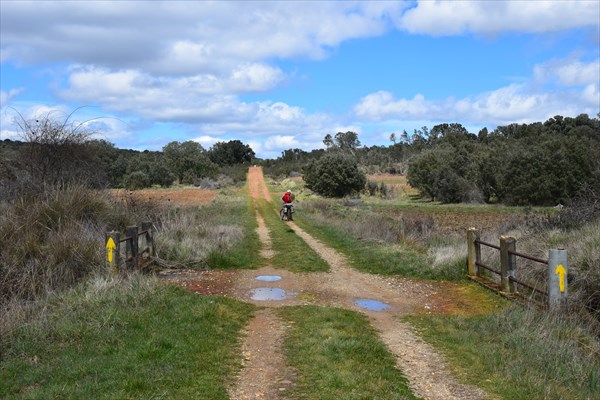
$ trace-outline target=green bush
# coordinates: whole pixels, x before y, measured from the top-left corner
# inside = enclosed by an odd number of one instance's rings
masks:
[[[146,188],[151,186],[150,179],[147,174],[141,171],[134,171],[126,176],[123,183],[125,188],[129,190],[134,190]]]
[[[360,192],[365,187],[366,181],[366,176],[358,167],[358,162],[352,157],[338,152],[328,154],[316,161],[311,162],[304,170],[304,178],[307,187],[317,193],[326,197],[342,197]]]

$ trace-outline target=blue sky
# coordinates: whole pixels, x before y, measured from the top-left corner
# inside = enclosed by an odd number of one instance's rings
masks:
[[[575,116],[583,112],[595,117],[600,110],[600,2],[596,0],[506,1],[476,1],[262,2],[54,1],[35,2],[0,0],[0,139],[19,137],[15,118],[31,118],[54,110],[58,117],[78,109],[71,118],[86,122],[89,129],[121,148],[159,150],[170,141],[196,140],[206,148],[217,142],[237,139],[249,144],[261,158],[273,158],[290,148],[321,148],[324,135],[353,129],[364,145],[390,145],[389,135],[446,122],[459,122],[473,132],[506,124],[542,121],[554,115]]]

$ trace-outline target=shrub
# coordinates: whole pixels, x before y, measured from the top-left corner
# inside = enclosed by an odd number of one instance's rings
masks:
[[[366,176],[358,167],[357,161],[353,157],[338,152],[328,154],[316,161],[311,162],[304,170],[304,178],[307,187],[317,193],[326,197],[342,197],[360,192],[364,187],[366,183]]]
[[[146,188],[151,186],[150,179],[147,174],[141,171],[134,171],[126,176],[123,183],[125,188],[129,190],[134,190]]]

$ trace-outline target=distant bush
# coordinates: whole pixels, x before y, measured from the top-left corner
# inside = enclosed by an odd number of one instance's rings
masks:
[[[304,174],[304,179],[308,188],[321,195],[327,197],[342,197],[353,194],[358,193],[363,190],[367,180],[365,174],[359,169],[357,161],[352,157],[338,152],[327,154],[320,159],[312,162],[305,167]]]
[[[146,188],[151,186],[151,182],[149,176],[145,173],[141,171],[135,171],[124,177],[123,183],[124,187],[129,190],[136,190]]]

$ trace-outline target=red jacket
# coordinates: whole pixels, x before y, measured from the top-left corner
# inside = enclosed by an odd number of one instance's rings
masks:
[[[288,192],[287,192],[283,195],[282,199],[285,204],[293,203],[292,202],[292,198],[290,193]]]

